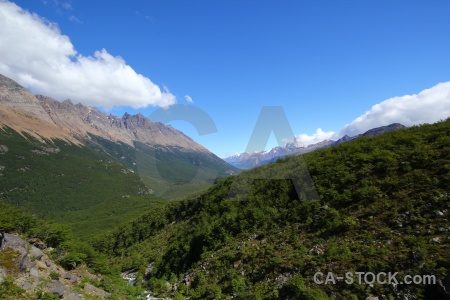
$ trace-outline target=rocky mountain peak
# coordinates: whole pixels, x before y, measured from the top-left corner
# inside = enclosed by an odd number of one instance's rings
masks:
[[[75,104],[69,99],[60,102],[52,98],[40,95],[36,96],[14,81],[0,74],[0,106],[5,105],[16,111],[34,116],[38,120],[42,123],[38,126],[27,126],[41,128],[48,126],[52,127],[54,132],[58,130],[67,135],[69,140],[73,135],[80,139],[89,138],[89,133],[115,142],[120,141],[134,146],[135,142],[140,142],[153,147],[175,147],[180,150],[199,152],[209,155],[213,154],[178,130],[160,123],[154,123],[140,113],[133,115],[125,113],[121,118],[110,114],[106,114],[93,107],[87,106],[80,103]],[[0,108],[0,115],[5,119],[6,112]],[[29,131],[17,124],[19,131]],[[51,133],[55,136],[61,136],[56,133]],[[6,122],[11,125],[12,121]],[[15,117],[8,118],[13,120]]]

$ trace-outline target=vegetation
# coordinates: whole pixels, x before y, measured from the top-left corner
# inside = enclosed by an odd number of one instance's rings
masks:
[[[449,275],[450,261],[450,189],[450,119],[431,125],[423,125],[371,137],[364,137],[299,157],[291,157],[218,181],[204,193],[179,201],[155,203],[146,209],[139,200],[139,180],[131,173],[123,174],[117,160],[96,167],[96,154],[81,147],[75,156],[73,148],[49,156],[49,163],[59,155],[73,155],[77,166],[91,166],[98,178],[103,179],[119,174],[124,181],[116,184],[108,197],[83,202],[85,212],[95,212],[98,217],[114,208],[124,217],[120,226],[108,231],[106,226],[83,220],[82,208],[66,213],[67,203],[58,203],[53,195],[41,201],[55,204],[52,216],[61,221],[64,215],[87,228],[98,228],[103,234],[92,239],[73,238],[64,226],[41,222],[29,214],[24,221],[17,221],[9,215],[18,214],[18,209],[5,202],[22,204],[26,208],[35,209],[31,201],[15,192],[11,179],[0,178],[9,184],[8,189],[0,185],[5,201],[0,201],[0,220],[10,228],[31,234],[50,233],[41,237],[66,254],[58,261],[69,269],[71,265],[87,264],[92,269],[105,275],[103,280],[94,284],[103,288],[116,297],[138,297],[144,288],[151,290],[157,295],[182,299],[361,299],[371,295],[383,296],[387,299],[406,297],[410,299],[439,299],[435,285],[346,284],[343,280],[329,285],[315,283],[313,277],[316,272],[333,273],[341,277],[347,272],[399,272],[398,278],[408,275],[435,275],[438,279]],[[134,191],[130,201],[145,214],[129,213],[119,205],[126,187]],[[123,270],[134,270],[138,278],[134,287],[127,286],[118,276]],[[11,170],[33,166],[12,166],[0,156],[0,164]],[[30,199],[41,194],[40,189],[49,183],[43,180]],[[23,154],[10,151],[5,155],[31,155],[25,149]],[[80,172],[81,180],[95,180]],[[58,181],[67,192],[66,181]],[[97,222],[102,223],[108,219],[99,218]],[[61,150],[66,146],[56,143]],[[25,176],[25,182],[33,182]]]
[[[115,143],[97,136],[90,135],[90,140],[86,142],[90,147],[106,155],[112,159],[138,173],[144,183],[157,195],[170,200],[174,199],[204,190],[210,186],[217,177],[223,177],[227,176],[227,170],[238,174],[239,170],[216,157],[193,152],[186,152],[175,147],[164,147],[154,148],[142,143],[136,142],[134,147],[121,142]]]
[[[164,295],[174,294],[172,288],[164,289],[160,282],[178,283],[177,294],[196,299],[217,299],[235,296],[241,299],[326,299],[330,297],[341,299],[360,299],[371,294],[388,296],[413,295],[414,299],[431,299],[436,291],[435,286],[417,285],[400,286],[355,284],[317,285],[312,278],[316,272],[333,272],[339,276],[351,271],[378,272],[397,272],[401,275],[435,275],[440,279],[448,274],[450,257],[448,233],[450,225],[448,219],[450,192],[447,187],[450,180],[450,120],[432,125],[425,125],[372,137],[366,137],[306,155],[279,160],[275,163],[243,173],[237,177],[224,179],[200,196],[188,201],[173,202],[121,227],[98,241],[96,249],[113,257],[113,262],[124,268],[141,269],[150,262],[154,262],[149,286]],[[308,169],[318,193],[317,197],[308,182]],[[293,178],[296,185],[290,180],[266,180],[269,173],[271,178]],[[250,190],[247,185],[253,180]]]
[[[142,182],[140,176],[131,169],[104,155],[87,147],[77,146],[58,140],[48,141],[44,144],[32,137],[27,135],[23,136],[5,127],[0,133],[0,143],[7,146],[9,150],[6,154],[0,155],[0,199],[16,206],[24,207],[30,212],[35,213],[41,217],[50,217],[72,228],[76,234],[85,238],[95,235],[120,224],[124,220],[135,218],[141,215],[144,211],[165,201],[148,194],[148,189]]]

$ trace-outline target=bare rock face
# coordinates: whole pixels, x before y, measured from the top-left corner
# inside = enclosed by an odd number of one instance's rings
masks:
[[[188,153],[195,152],[205,155],[219,163],[224,163],[220,159],[215,157],[211,152],[181,132],[171,127],[158,122],[153,122],[141,114],[131,115],[127,113],[120,117],[104,113],[95,108],[73,103],[70,99],[60,102],[49,97],[38,95],[36,96],[12,80],[0,74],[0,129],[5,125],[18,132],[30,133],[43,142],[47,139],[59,139],[69,141],[76,144],[82,144],[93,135],[115,142],[123,142],[135,148],[136,143],[142,143],[152,148],[171,151],[172,149]],[[44,149],[36,149],[32,151],[39,155],[48,155],[54,152],[49,152],[48,147]]]
[[[56,125],[66,130],[71,131],[85,138],[88,133],[96,135],[115,142],[120,141],[128,144],[134,147],[134,142],[140,142],[152,146],[158,146],[175,147],[192,151],[208,153],[209,151],[179,131],[171,127],[158,122],[154,123],[141,114],[132,115],[125,113],[122,118],[104,113],[95,108],[82,105],[78,103],[74,105],[71,100],[67,100],[60,102],[49,97],[38,95],[36,97],[44,110],[46,111]]]
[[[48,115],[42,107],[36,97],[30,92],[26,89],[21,86],[14,81],[0,74],[0,103],[18,109],[47,122],[52,123],[52,121]]]

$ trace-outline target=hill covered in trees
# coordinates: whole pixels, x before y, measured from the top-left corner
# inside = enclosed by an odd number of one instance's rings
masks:
[[[134,268],[141,275],[149,279],[145,284],[159,294],[196,299],[301,299],[363,299],[369,295],[384,296],[388,299],[440,299],[438,285],[347,284],[340,280],[336,284],[320,285],[314,282],[314,274],[332,272],[341,277],[347,272],[399,272],[399,278],[405,275],[435,275],[437,279],[443,279],[448,275],[450,256],[449,222],[450,196],[450,119],[436,124],[418,126],[373,137],[361,137],[354,141],[298,157],[290,157],[221,181],[199,197],[169,204],[119,228],[96,243],[96,250],[107,255],[124,269]],[[254,180],[247,194],[230,193],[230,188],[235,191],[246,191],[245,184]],[[317,195],[308,182],[308,170],[314,183]]]
[[[86,239],[62,234],[58,223],[50,236],[63,237],[53,245],[63,254],[54,258],[67,268],[73,265],[87,264],[91,269],[106,276],[96,284],[116,297],[132,299],[147,289],[160,296],[178,299],[362,299],[372,295],[385,299],[445,299],[450,265],[450,189],[450,119],[435,124],[417,126],[372,137],[361,137],[353,141],[297,157],[290,157],[219,181],[201,195],[190,197],[186,200],[155,204],[135,219],[99,236]],[[398,273],[397,278],[401,281],[405,275],[436,276],[437,284],[359,284],[356,279],[351,285],[339,280],[334,284],[319,284],[313,280],[317,272],[344,276],[347,272]],[[125,271],[137,278],[132,291],[115,288],[120,273]],[[39,230],[18,228],[31,236],[37,236],[51,243]],[[85,231],[93,224],[85,223]],[[8,213],[0,218],[7,219]]]

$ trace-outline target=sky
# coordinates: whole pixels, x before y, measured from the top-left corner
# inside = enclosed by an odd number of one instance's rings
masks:
[[[170,105],[192,106],[208,115],[215,123],[217,130],[200,136],[194,125],[185,120],[169,122],[174,126],[219,156],[224,157],[245,151],[262,109],[267,106],[281,106],[299,145],[304,146],[327,139],[336,139],[346,134],[353,136],[372,128],[397,122],[408,126],[439,121],[450,116],[450,0],[419,1],[299,0],[190,0],[132,0],[122,1],[50,0],[0,0],[0,73],[17,81],[35,93],[49,96],[61,101],[68,98],[119,116],[125,113],[140,113],[149,116]],[[278,144],[273,133],[266,146],[266,151]],[[266,122],[279,122],[269,118]]]

